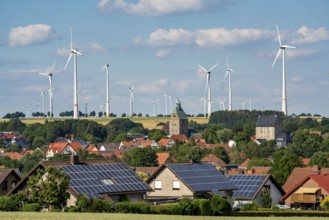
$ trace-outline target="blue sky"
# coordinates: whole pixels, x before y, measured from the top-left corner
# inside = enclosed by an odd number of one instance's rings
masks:
[[[29,105],[29,114],[37,111],[37,103],[42,104],[40,93],[46,91],[46,110],[48,111],[48,92],[49,86],[47,77],[37,74],[48,70],[56,59],[57,61],[53,75],[54,113],[56,117],[60,112],[73,109],[73,63],[69,64],[66,72],[62,72],[69,54],[70,33],[68,26],[72,25],[74,47],[85,55],[78,58],[78,78],[80,111],[84,112],[84,102],[88,102],[88,111],[105,111],[105,73],[99,70],[104,64],[107,52],[110,66],[110,81],[111,111],[116,114],[129,113],[129,86],[134,84],[134,112],[153,115],[153,102],[159,99],[160,113],[165,114],[164,94],[172,97],[172,108],[176,99],[180,99],[185,112],[192,114],[203,113],[203,98],[207,76],[197,67],[197,63],[208,69],[216,63],[219,65],[211,73],[212,103],[212,111],[219,110],[219,99],[228,107],[228,80],[223,80],[226,70],[226,56],[228,56],[231,68],[237,70],[232,76],[233,110],[241,109],[244,102],[247,110],[250,101],[252,109],[272,110],[281,110],[282,68],[281,56],[272,70],[271,66],[279,46],[275,24],[279,25],[282,43],[298,47],[286,51],[288,114],[310,113],[328,116],[329,112],[329,52],[329,1],[325,0],[279,0],[273,1],[251,0],[247,1],[239,0],[123,0],[55,1],[33,0],[28,1],[6,0],[0,2],[0,117],[9,112],[19,111],[26,112],[26,105]]]

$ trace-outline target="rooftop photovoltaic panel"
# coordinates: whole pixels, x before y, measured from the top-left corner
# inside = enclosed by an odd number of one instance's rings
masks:
[[[208,163],[193,163],[189,164],[165,164],[171,170],[183,181],[195,192],[211,192],[222,190],[232,190],[237,188],[230,182],[227,179],[222,173],[214,168],[214,166]]]
[[[240,198],[248,198],[253,197],[257,190],[263,182],[267,176],[268,175],[232,175],[228,176],[229,181],[233,183],[238,189],[233,191],[233,197],[235,198],[239,197]]]
[[[70,186],[79,194],[85,194],[89,198],[100,198],[100,193],[116,193],[120,192],[141,191],[149,191],[150,189],[148,185],[144,182],[128,167],[124,164],[118,163],[114,163],[112,164],[103,164],[83,165],[65,166],[62,168],[66,174],[70,176]]]

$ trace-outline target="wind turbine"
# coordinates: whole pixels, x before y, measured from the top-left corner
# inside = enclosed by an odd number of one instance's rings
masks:
[[[78,96],[78,92],[77,94],[78,89],[77,78],[77,55],[83,56],[82,55],[82,53],[78,52],[78,50],[74,48],[73,49],[72,34],[72,28],[70,25],[70,35],[71,39],[70,50],[70,54],[68,58],[67,62],[64,68],[64,72],[65,71],[73,55],[74,59],[74,113],[73,117],[74,119],[78,119],[79,117]]]
[[[287,106],[286,89],[286,78],[285,61],[285,49],[288,48],[296,48],[295,46],[283,45],[282,45],[280,37],[278,25],[276,25],[277,32],[278,36],[279,44],[280,44],[278,52],[272,65],[272,69],[273,68],[276,62],[276,61],[282,51],[282,112],[286,115],[288,114],[287,110]]]
[[[170,105],[169,109],[170,107],[169,112],[171,115],[172,111],[172,98],[169,94],[168,99],[169,97],[169,107]]]
[[[134,86],[133,84],[130,88],[129,86],[130,98],[130,117],[134,116],[133,115],[133,96]]]
[[[210,76],[211,72],[218,64],[217,62],[215,65],[208,70],[207,70],[198,64],[198,67],[202,69],[205,73],[207,73],[206,87],[205,92],[207,91],[208,93],[208,101],[207,99],[208,105],[208,117],[210,117],[211,113],[211,89]]]
[[[166,94],[164,94],[165,104],[165,117],[167,117],[168,113],[168,95]]]
[[[155,104],[157,103],[153,102],[152,101],[153,107],[153,114],[154,118],[156,115],[155,108]]]
[[[203,101],[203,106],[204,118],[206,118],[206,105],[207,101],[205,97],[204,96],[199,99],[202,101]]]
[[[25,118],[28,118],[28,113],[29,113],[28,109],[29,107],[26,103],[25,109],[26,107],[26,114]]]
[[[249,103],[249,111],[252,111],[252,107],[251,106],[252,102],[250,100]]]
[[[227,70],[225,76],[223,80],[225,80],[225,79],[228,75],[229,81],[229,111],[232,111],[232,93],[231,78],[231,73],[236,71],[234,70],[229,67],[228,57],[226,57],[227,65]]]
[[[101,70],[106,70],[106,117],[109,117],[110,115],[109,95],[109,64],[107,62],[107,57],[106,57],[104,66],[103,66]]]
[[[159,116],[160,112],[160,104],[159,99],[155,100],[157,101],[157,107],[158,109],[157,110],[159,111],[157,112]]]
[[[49,109],[50,107],[49,113],[50,113],[49,117],[52,118],[53,114],[53,95],[52,80],[52,76],[53,76],[52,72],[56,63],[56,60],[55,60],[52,66],[49,70],[48,72],[44,73],[40,73],[38,74],[44,75],[49,77],[49,83],[50,87],[49,92],[49,106],[50,104]]]
[[[42,98],[42,111],[44,117],[45,115],[45,94],[43,90],[40,95]]]

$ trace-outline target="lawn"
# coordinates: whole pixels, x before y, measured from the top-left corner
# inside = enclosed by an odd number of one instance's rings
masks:
[[[255,218],[260,220],[266,218],[264,217],[224,217],[202,216],[193,216],[161,215],[154,215],[132,214],[117,214],[95,213],[64,213],[60,212],[44,213],[22,212],[0,212],[0,219],[3,220],[34,220],[38,220],[42,219],[47,220],[94,220],[92,219],[99,220],[145,220],[145,219],[156,220],[213,220],[217,219],[224,220],[255,220]],[[297,220],[318,219],[325,219],[320,217],[266,217],[267,220],[282,220],[280,219],[289,220]]]

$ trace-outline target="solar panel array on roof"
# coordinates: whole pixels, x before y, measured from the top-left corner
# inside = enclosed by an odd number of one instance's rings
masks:
[[[90,198],[100,198],[100,193],[116,193],[120,192],[143,191],[148,191],[150,190],[149,186],[145,183],[130,169],[125,164],[117,163],[111,164],[104,164],[82,165],[68,166],[62,167],[65,173],[70,176],[70,186],[79,194],[84,194]]]
[[[264,180],[267,176],[268,175],[232,175],[228,176],[229,181],[233,183],[236,187],[237,185],[238,190],[233,191],[233,197],[238,198],[236,197],[243,198],[248,198],[253,197],[255,193]]]
[[[237,188],[230,182],[227,179],[222,173],[214,168],[212,164],[206,163],[193,163],[189,164],[165,164],[170,169],[195,192],[206,192],[224,190],[232,190]]]

